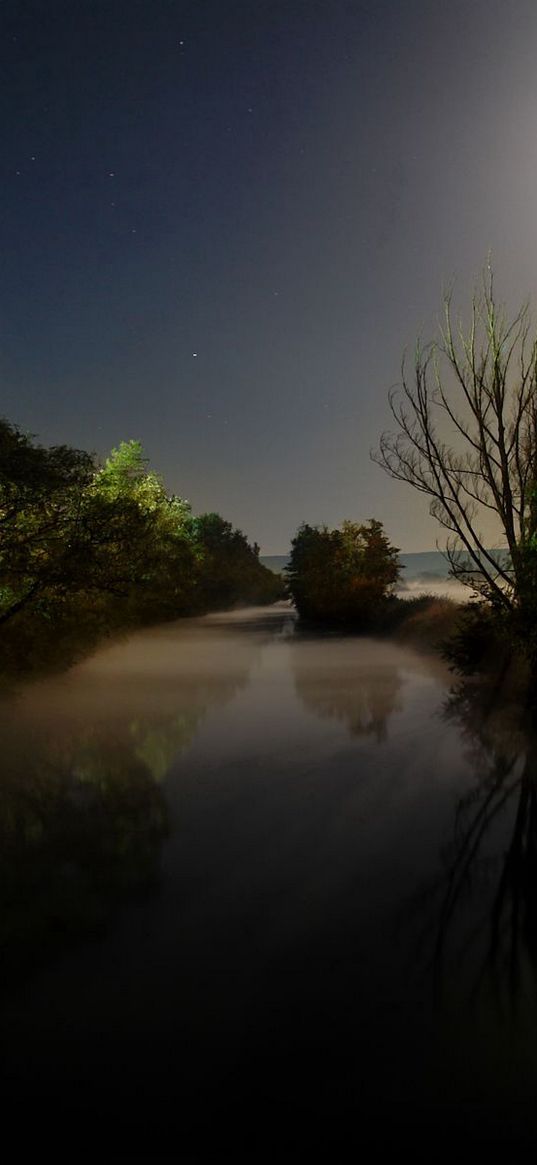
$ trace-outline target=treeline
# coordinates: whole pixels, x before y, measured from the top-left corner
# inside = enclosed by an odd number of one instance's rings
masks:
[[[282,596],[282,581],[259,562],[259,548],[216,512],[194,516],[188,501],[167,492],[161,478],[149,469],[139,441],[122,442],[102,464],[87,452],[67,446],[43,447],[4,419],[0,423],[0,643],[4,668],[31,669],[74,658],[104,636],[120,630],[237,605],[271,603]]]

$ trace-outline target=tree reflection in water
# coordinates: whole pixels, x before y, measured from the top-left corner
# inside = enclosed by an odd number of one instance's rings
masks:
[[[169,814],[161,783],[176,756],[189,745],[208,710],[229,700],[247,682],[256,651],[250,644],[230,662],[227,643],[220,644],[226,667],[219,666],[218,648],[192,671],[189,642],[169,645],[158,633],[133,640],[138,656],[127,642],[83,665],[68,675],[33,686],[0,703],[0,737],[3,759],[0,787],[0,910],[1,980],[15,981],[70,944],[103,934],[122,902],[158,887],[161,846],[170,829]]]
[[[387,738],[389,718],[401,707],[402,678],[392,652],[384,655],[381,643],[375,642],[372,647],[367,640],[334,640],[334,651],[329,637],[323,640],[299,643],[293,654],[292,663],[296,692],[305,705],[319,717],[340,720],[352,736],[372,736],[378,744]],[[342,643],[352,648],[352,652],[342,654]]]
[[[431,941],[435,983],[440,998],[458,976],[470,973],[469,998],[475,1000],[488,985],[498,1005],[514,1005],[521,995],[537,997],[537,740],[522,704],[494,691],[487,683],[464,682],[452,691],[444,714],[459,723],[475,768],[476,782],[457,802],[451,836],[442,854],[442,870],[436,881],[421,892],[415,905],[427,907],[429,920],[421,937]]]
[[[91,748],[88,744],[78,756],[66,746],[62,758],[56,748],[54,758],[44,757],[23,768],[12,762],[4,771],[0,797],[2,843],[0,860],[3,975],[8,979],[49,958],[55,949],[86,935],[101,933],[117,902],[133,892],[151,887],[157,882],[160,845],[167,832],[167,813],[161,792],[145,766],[122,744],[100,750],[96,741]]]

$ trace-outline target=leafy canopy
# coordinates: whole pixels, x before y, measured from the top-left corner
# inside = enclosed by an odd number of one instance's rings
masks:
[[[308,618],[332,619],[366,625],[375,619],[393,589],[399,575],[398,550],[389,543],[381,522],[371,518],[365,525],[345,520],[341,527],[331,530],[326,526],[301,525],[293,541],[290,562],[287,570],[290,591],[300,614]]]
[[[122,441],[100,466],[89,453],[64,446],[44,448],[7,421],[0,420],[0,626],[13,625],[13,651],[16,657],[46,656],[49,641],[68,640],[70,636],[89,644],[114,629],[133,626],[243,603],[271,602],[282,596],[282,582],[259,562],[257,545],[250,545],[244,534],[215,512],[194,518],[189,501],[167,492],[160,476],[150,470],[140,441]],[[2,643],[6,654],[6,631]]]

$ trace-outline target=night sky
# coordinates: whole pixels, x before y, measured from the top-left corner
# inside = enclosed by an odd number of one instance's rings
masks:
[[[498,288],[510,306],[537,293],[537,10],[535,0],[152,0],[8,0],[1,7],[2,128],[1,267],[1,412],[48,444],[66,442],[104,454],[121,439],[138,438],[170,489],[190,499],[195,512],[216,508],[270,553],[285,553],[297,524],[380,517],[393,541],[407,551],[433,548],[438,530],[420,496],[388,479],[368,457],[388,419],[386,392],[398,378],[402,351],[434,326],[444,284],[455,277],[463,300],[492,250]]]

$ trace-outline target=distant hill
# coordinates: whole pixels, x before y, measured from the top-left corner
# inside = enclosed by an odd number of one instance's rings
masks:
[[[403,582],[419,579],[424,581],[438,579],[445,580],[448,576],[448,564],[442,553],[438,551],[427,551],[415,553],[400,554],[399,558],[401,565],[404,569],[402,575]],[[268,568],[276,573],[280,573],[289,561],[289,555],[273,555],[269,556],[260,556],[260,561]],[[505,551],[493,551],[501,557],[505,556]]]
[[[269,569],[276,573],[280,573],[282,571],[289,561],[289,555],[278,555],[264,556],[260,555],[260,562]]]
[[[432,551],[412,554],[403,554],[399,556],[401,564],[404,568],[403,579],[414,579],[423,575],[444,579],[448,574],[448,569],[446,561],[441,553],[437,551]],[[270,556],[260,556],[261,563],[276,573],[280,573],[289,561],[289,555],[272,555]]]
[[[402,577],[403,581],[425,577],[432,578],[447,579],[449,572],[448,563],[440,551],[427,551],[407,554],[401,553],[398,558],[403,569]]]

